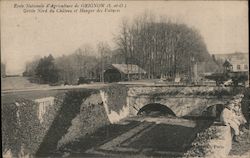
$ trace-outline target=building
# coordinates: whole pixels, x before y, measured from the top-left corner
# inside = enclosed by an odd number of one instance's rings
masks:
[[[232,64],[232,71],[235,72],[244,72],[242,71],[246,72],[250,69],[247,68],[249,68],[249,64],[247,60],[247,59],[242,60],[232,59],[228,61]]]
[[[226,59],[224,63],[223,64],[224,72],[228,73],[230,77],[237,81],[242,83],[246,86],[249,87],[249,65],[248,58],[241,58],[243,59],[235,58],[229,58],[231,59]],[[239,83],[235,84],[238,85],[238,84]]]
[[[218,60],[222,61],[224,62],[223,67],[224,67],[224,71],[239,72],[245,72],[249,71],[249,63],[248,61],[249,55],[248,53],[244,53],[236,52],[237,53],[225,54],[214,54],[215,59]]]
[[[130,80],[135,80],[143,78],[146,76],[146,71],[141,68],[137,65],[129,64],[110,64],[112,65],[108,66],[104,72],[104,82],[116,82]]]
[[[249,64],[247,60],[247,59],[240,60],[233,58],[226,60],[223,65],[224,69],[224,71],[229,72],[227,71],[232,72],[245,72],[249,71]]]

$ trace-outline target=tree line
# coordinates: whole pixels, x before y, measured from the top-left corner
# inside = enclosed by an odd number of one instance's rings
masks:
[[[185,75],[190,77],[192,72],[192,68],[195,63],[204,62],[213,62],[209,54],[205,43],[202,37],[198,31],[193,28],[191,28],[184,24],[175,23],[170,21],[165,18],[158,20],[153,15],[145,14],[135,19],[130,23],[126,20],[122,22],[120,33],[117,39],[117,43],[120,49],[126,57],[126,63],[135,63],[146,70],[149,78],[154,78],[162,76],[166,76],[173,77],[180,74]],[[213,63],[209,65],[212,67]]]
[[[135,64],[146,70],[148,79],[149,78],[172,77],[173,78],[179,75],[190,77],[192,76],[192,68],[195,63],[206,62],[206,71],[213,71],[217,65],[208,52],[206,45],[201,35],[196,29],[189,27],[185,24],[173,22],[165,18],[160,18],[160,21],[153,15],[151,15],[146,13],[130,21],[123,20],[120,28],[120,32],[115,35],[116,48],[113,51],[107,43],[103,42],[98,43],[96,50],[86,45],[82,48],[77,49],[73,54],[60,56],[54,59],[52,55],[27,63],[24,75],[38,78],[45,83],[64,81],[70,83],[75,83],[77,78],[82,77],[91,78],[97,81],[103,81],[103,73],[107,65],[114,63],[126,63],[129,70],[129,64]]]

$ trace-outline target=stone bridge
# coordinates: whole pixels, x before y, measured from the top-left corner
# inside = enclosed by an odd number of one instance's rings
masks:
[[[156,111],[158,107],[164,110],[163,106],[170,111],[175,115],[179,117],[188,116],[194,116],[209,115],[216,116],[216,110],[221,109],[234,95],[239,94],[241,90],[236,88],[228,87],[181,87],[159,86],[127,86],[127,89],[118,86],[115,88],[109,87],[111,92],[101,92],[102,98],[108,116],[110,115],[111,122],[115,122],[125,117],[132,116],[136,115],[144,110],[150,110],[154,105]],[[112,121],[113,117],[116,120]]]
[[[144,108],[151,104],[159,105],[163,105],[167,107],[173,111],[176,116],[185,116],[202,115],[203,111],[206,111],[210,107],[218,105],[222,105],[231,99],[231,97],[223,95],[223,91],[228,91],[224,89],[213,88],[195,87],[150,87],[142,87],[140,88],[130,88],[128,92],[128,106],[133,108],[130,108],[130,115],[136,115],[140,109]],[[222,94],[217,94],[218,92]]]
[[[20,145],[30,153],[39,156],[46,156],[45,152],[50,153],[57,150],[61,146],[84,136],[89,133],[93,133],[97,129],[106,125],[114,123],[131,116],[135,116],[144,110],[157,109],[166,109],[175,115],[180,117],[185,116],[199,116],[204,114],[209,108],[215,111],[217,107],[223,105],[232,98],[235,94],[243,93],[244,89],[240,88],[224,87],[186,87],[154,86],[129,85],[112,84],[106,87],[98,89],[90,89],[82,88],[74,89],[34,91],[18,94],[19,98],[15,99],[15,94],[10,94],[2,96],[10,102],[2,103],[2,120],[3,128],[2,133],[4,138],[3,143],[4,153],[11,151],[14,156],[19,154]]]

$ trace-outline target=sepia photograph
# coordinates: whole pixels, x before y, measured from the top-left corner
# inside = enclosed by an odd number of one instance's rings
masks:
[[[209,1],[159,0],[155,1],[151,0],[94,0],[90,1],[80,0],[0,0],[1,22],[1,118],[2,158],[97,158],[108,157],[155,158],[250,158],[250,110],[249,67],[249,29],[248,0],[231,1],[215,0]]]

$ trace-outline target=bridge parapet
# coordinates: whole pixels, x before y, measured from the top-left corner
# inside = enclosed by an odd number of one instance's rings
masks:
[[[232,96],[242,92],[242,88],[224,87],[204,87],[206,86],[200,87],[184,87],[156,86],[132,86],[128,88],[128,96],[142,96],[144,95],[149,96],[149,95],[153,97],[158,96],[156,97],[163,96],[195,96],[216,97],[218,98]]]

